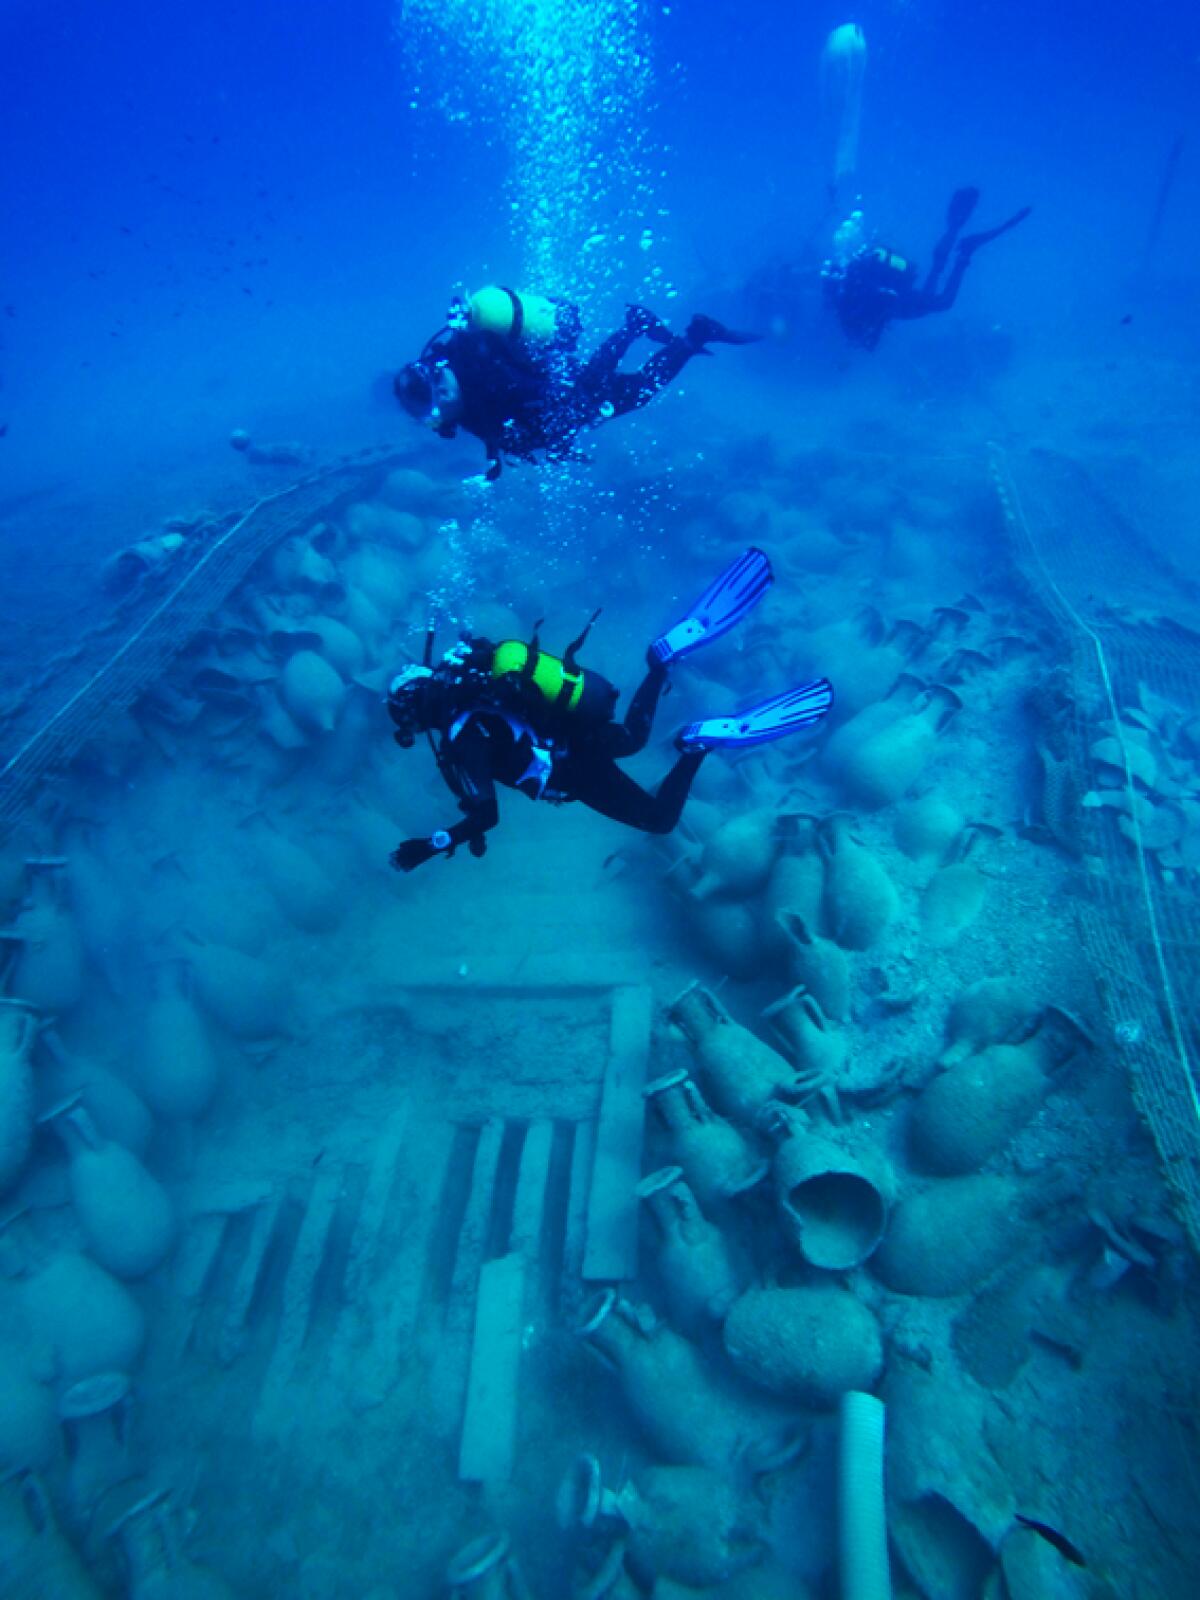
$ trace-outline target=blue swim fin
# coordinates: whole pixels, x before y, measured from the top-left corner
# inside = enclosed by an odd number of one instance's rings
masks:
[[[722,747],[745,748],[779,739],[817,722],[827,714],[834,701],[834,692],[830,681],[823,678],[783,693],[731,717],[712,718],[687,725],[676,739],[679,748],[686,751],[709,750]]]
[[[648,652],[649,661],[666,666],[727,633],[750,612],[772,585],[773,575],[769,560],[761,550],[751,546],[723,573],[690,609],[688,615],[667,633],[654,641]]]

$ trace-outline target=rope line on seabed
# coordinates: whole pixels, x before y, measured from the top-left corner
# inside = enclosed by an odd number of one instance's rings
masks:
[[[146,634],[159,619],[173,608],[185,591],[240,531],[265,507],[309,488],[327,478],[331,479],[351,465],[367,470],[379,470],[379,459],[351,463],[339,462],[258,499],[216,540],[204,551],[190,570],[167,596],[154,608],[116,651],[44,722],[37,728],[0,769],[0,781],[7,777],[51,730]]]
[[[989,442],[994,480],[1004,513],[1020,531],[1047,587],[1053,592],[1063,611],[1092,645],[1112,717],[1114,732],[1122,759],[1141,888],[1174,1046],[1184,1073],[1193,1113],[1200,1125],[1200,1099],[1166,961],[1148,868],[1128,747],[1104,646],[1100,637],[1071,604],[1048,569],[1032,533],[1006,451],[997,443]]]
[[[149,628],[171,607],[207,564],[227,543],[263,506],[297,491],[311,480],[299,484],[294,484],[264,497],[255,503],[216,541],[209,547],[171,593],[164,598],[123,643],[27,740],[0,769],[0,779],[4,778],[50,730],[144,635]]]

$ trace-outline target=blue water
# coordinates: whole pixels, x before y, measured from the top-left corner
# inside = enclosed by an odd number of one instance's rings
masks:
[[[417,0],[179,5],[9,2],[0,7],[0,693],[0,1088],[0,1595],[75,1595],[514,1596],[884,1596],[913,1597],[1190,1596],[1198,1573],[1196,1162],[1195,876],[1200,859],[1197,376],[1200,371],[1200,16],[1195,7],[880,0],[857,9],[710,0]],[[828,673],[838,704],[820,732],[745,760],[707,759],[678,832],[650,841],[578,805],[554,809],[506,792],[487,854],[394,874],[387,852],[459,818],[425,746],[395,751],[382,688],[436,624],[439,654],[461,627],[563,649],[602,605],[583,663],[629,691],[652,639],[751,541],[772,557],[776,588],[747,625],[679,670],[633,776],[653,790],[681,725]],[[480,440],[437,438],[400,412],[390,378],[444,322],[451,297],[496,282],[576,303],[587,353],[639,302],[681,332],[698,310],[763,337],[695,359],[644,409],[580,434],[582,460],[509,463],[491,485]],[[105,660],[172,609],[198,540],[345,452],[374,449],[397,471],[300,523],[162,655],[155,680],[9,805],[11,786]],[[975,258],[952,311],[888,327],[874,352],[848,344],[822,298],[820,268],[852,209],[870,238],[927,266],[953,190],[981,189],[974,229],[1033,212]],[[732,1201],[711,1173],[787,1167],[733,1080],[768,1044],[800,1117],[783,1149],[812,1151],[815,1223],[883,1234],[835,1265],[797,1243],[786,1177]],[[836,176],[821,57],[830,30],[854,20],[868,49],[852,170]],[[684,1066],[725,1118],[720,1156],[697,1157],[654,1095],[642,1140],[640,1086]],[[637,1177],[677,1161],[701,1202],[681,1241],[630,1199]],[[106,564],[176,518],[185,546],[127,589]],[[856,1443],[846,1390],[886,1406],[885,1510],[870,1444]],[[732,1063],[698,1043],[678,996],[702,983]],[[505,1534],[510,1555],[455,1586],[446,1569],[462,1548]],[[118,1369],[130,1396],[107,1411],[77,1385]],[[586,1456],[615,1495],[582,1530]],[[234,429],[286,456],[272,465],[229,448]],[[781,1429],[796,1450],[764,1470]]]

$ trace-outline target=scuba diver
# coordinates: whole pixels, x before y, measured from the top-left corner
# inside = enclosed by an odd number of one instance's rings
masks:
[[[531,462],[541,450],[552,460],[584,459],[573,449],[578,432],[642,407],[671,382],[694,356],[708,353],[708,343],[754,343],[759,336],[730,330],[711,317],[697,314],[680,337],[651,311],[632,304],[622,325],[584,362],[576,353],[583,326],[578,309],[570,303],[490,285],[470,297],[453,301],[447,324],[427,342],[419,357],[395,376],[394,391],[403,409],[444,438],[453,438],[460,427],[484,442],[489,482],[499,478],[504,457]],[[617,370],[635,340],[643,337],[663,346],[634,373]]]
[[[389,857],[396,870],[408,872],[439,854],[450,857],[463,842],[476,857],[485,854],[487,833],[499,820],[495,784],[556,803],[577,800],[610,819],[649,833],[667,834],[677,825],[693,781],[708,751],[720,747],[740,749],[775,740],[819,721],[834,703],[831,685],[824,678],[776,696],[742,712],[687,724],[674,741],[680,756],[652,794],[640,786],[616,764],[645,747],[671,665],[727,633],[754,608],[774,580],[767,556],[752,547],[723,572],[678,624],[648,647],[648,670],[621,723],[612,720],[619,689],[575,659],[599,611],[560,659],[541,651],[536,632],[531,643],[465,638],[432,667],[432,632],[427,638],[425,664],[406,667],[390,683],[387,702],[397,744],[410,749],[419,733],[427,734],[442,776],[457,799],[464,819],[423,838],[406,839]]]
[[[821,267],[826,296],[849,340],[867,349],[875,349],[886,325],[893,320],[911,320],[950,309],[955,302],[965,274],[978,249],[1020,224],[1032,211],[1026,206],[993,229],[959,237],[979,201],[979,189],[968,187],[956,191],[949,204],[945,230],[935,247],[929,273],[919,285],[917,264],[886,247],[862,242],[861,212],[854,212],[836,234],[834,254]],[[938,286],[956,243],[956,258],[943,286]]]

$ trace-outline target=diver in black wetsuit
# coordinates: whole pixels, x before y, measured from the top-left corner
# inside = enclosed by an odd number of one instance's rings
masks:
[[[749,343],[757,337],[730,330],[712,318],[697,314],[678,337],[652,311],[631,305],[623,323],[585,362],[576,353],[582,325],[575,306],[492,286],[451,307],[451,320],[395,378],[395,393],[404,409],[445,438],[453,438],[460,427],[482,440],[488,457],[487,479],[499,478],[503,458],[530,461],[541,451],[554,461],[574,457],[576,437],[582,430],[644,406],[679,374],[684,366],[710,343]],[[645,337],[663,346],[634,373],[620,372],[619,365],[636,340]]]
[[[682,752],[655,794],[645,791],[615,764],[645,748],[667,676],[666,666],[653,665],[632,699],[623,723],[610,720],[618,691],[588,671],[586,685],[603,696],[605,717],[598,702],[595,719],[568,730],[566,717],[555,717],[548,705],[537,729],[528,719],[527,697],[516,684],[473,705],[499,648],[483,639],[472,639],[456,663],[465,673],[458,683],[437,682],[437,674],[418,681],[415,693],[395,684],[388,700],[398,743],[411,743],[414,732],[425,731],[439,737],[438,764],[464,815],[461,821],[424,839],[405,840],[391,856],[393,866],[408,872],[440,852],[450,854],[464,842],[477,857],[485,853],[485,834],[499,822],[496,784],[517,790],[533,800],[578,800],[604,815],[643,831],[665,835],[675,827],[706,750]],[[570,655],[561,663],[538,652],[538,667],[566,668]]]
[[[1031,213],[1027,206],[996,227],[960,238],[961,231],[979,203],[979,190],[965,187],[953,195],[948,210],[945,231],[936,245],[930,270],[923,283],[919,283],[916,263],[883,246],[865,244],[845,258],[825,261],[822,270],[826,296],[849,340],[871,351],[877,346],[886,324],[896,320],[912,320],[950,309],[955,302],[965,274],[977,250],[1019,224]],[[943,286],[940,282],[953,248],[957,245],[955,261]]]
[[[758,603],[772,582],[771,567],[761,551],[750,549],[721,574],[681,622],[649,647],[647,672],[621,724],[612,721],[619,690],[590,669],[580,669],[575,659],[592,623],[559,659],[542,651],[536,638],[530,643],[469,638],[452,648],[438,665],[409,666],[390,683],[387,702],[397,743],[408,749],[421,732],[428,734],[440,769],[464,816],[454,826],[402,842],[390,857],[393,866],[407,873],[440,853],[450,857],[464,842],[475,857],[485,854],[487,833],[499,820],[495,785],[510,787],[535,800],[579,801],[606,817],[647,833],[666,834],[676,826],[696,774],[709,749],[746,747],[776,739],[819,721],[832,705],[832,689],[823,679],[777,696],[742,713],[688,724],[675,740],[679,755],[654,794],[642,788],[616,764],[646,746],[671,664],[727,632]]]

